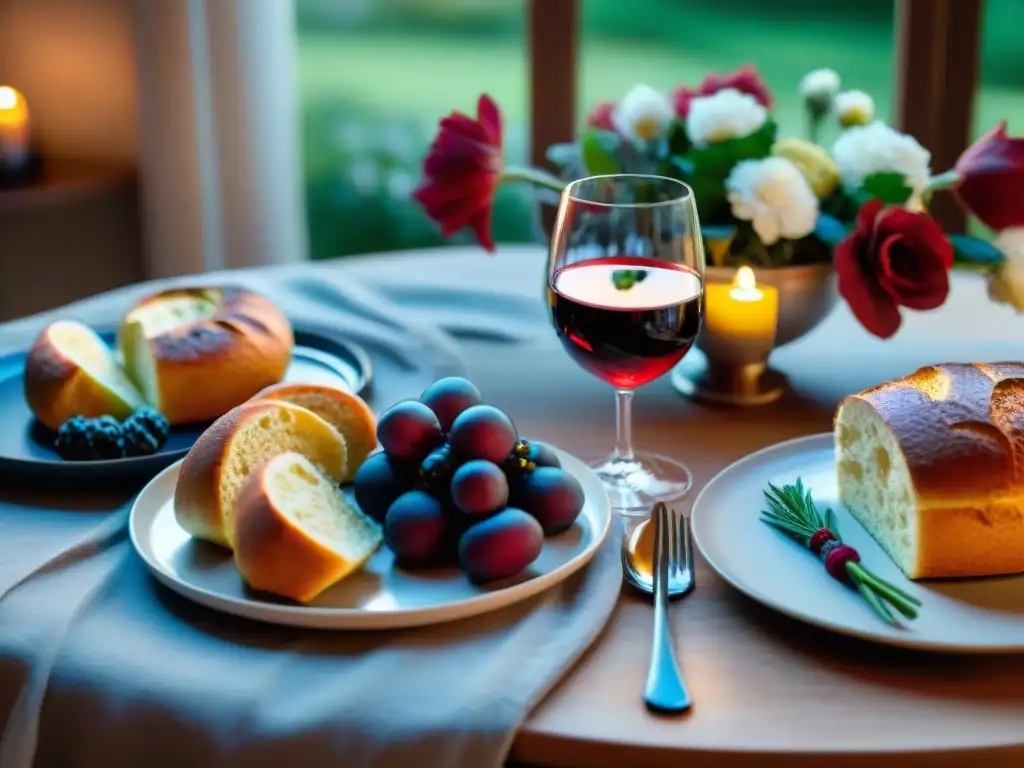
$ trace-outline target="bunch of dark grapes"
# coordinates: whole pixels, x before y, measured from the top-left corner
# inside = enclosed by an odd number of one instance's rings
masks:
[[[572,526],[584,506],[584,493],[577,479],[562,468],[556,452],[544,443],[520,438],[511,419],[498,408],[484,404],[477,388],[465,378],[449,377],[433,383],[418,399],[399,402],[379,417],[378,438],[383,450],[369,457],[355,475],[355,497],[362,510],[383,524],[386,542],[399,564],[410,568],[458,562],[471,581],[479,583],[510,577],[527,568],[540,554],[544,536],[559,534]]]
[[[55,449],[63,459],[71,461],[91,461],[150,455],[157,452],[167,440],[171,428],[163,415],[151,408],[144,407],[137,410],[122,423],[110,415],[93,418],[75,416],[60,426],[55,441]]]

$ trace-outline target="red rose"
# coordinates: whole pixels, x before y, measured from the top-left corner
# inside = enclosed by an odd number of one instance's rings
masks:
[[[447,238],[464,227],[471,226],[484,249],[493,252],[495,247],[491,231],[492,210],[495,192],[503,172],[501,112],[492,98],[485,94],[478,101],[476,120],[457,111],[440,120],[438,134],[431,145],[423,164],[424,182],[412,194],[423,206],[430,217],[439,224],[443,235]]]
[[[1006,137],[1006,121],[1002,121],[968,148],[958,160],[954,169],[958,178],[951,189],[963,205],[987,226],[996,231],[1012,227],[1024,226],[1024,139]]]
[[[585,125],[607,131],[615,131],[612,121],[611,116],[616,107],[615,102],[604,101],[595,105],[587,117]]]
[[[920,310],[933,309],[943,305],[949,289],[948,273],[953,264],[953,248],[936,222],[925,213],[916,213],[901,207],[885,207],[876,199],[861,206],[855,230],[837,245],[834,259],[839,291],[860,323],[871,333],[882,338],[892,337],[901,323],[899,306]]]
[[[672,92],[676,115],[681,119],[685,119],[693,98],[712,95],[723,89],[731,88],[750,95],[766,108],[772,108],[773,98],[764,80],[753,66],[748,65],[732,72],[723,74],[709,73],[695,90],[682,85]]]

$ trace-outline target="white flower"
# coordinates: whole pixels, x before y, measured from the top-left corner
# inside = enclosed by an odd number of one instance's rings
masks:
[[[765,245],[771,245],[781,238],[796,239],[806,236],[814,230],[818,217],[818,200],[805,178],[790,160],[779,157],[769,157],[764,159],[742,161],[732,168],[725,184],[733,215],[738,219],[752,222],[753,229]]]
[[[829,68],[819,68],[808,73],[801,79],[799,87],[800,94],[811,110],[821,116],[826,112],[839,91],[841,82],[838,73]]]
[[[865,126],[851,127],[842,133],[832,147],[832,153],[844,185],[851,190],[858,190],[866,176],[876,172],[899,172],[905,177],[908,185],[918,194],[923,190],[930,176],[930,153],[911,136],[899,132],[883,123],[877,121]]]
[[[646,85],[641,84],[634,87],[618,104],[612,112],[611,121],[617,132],[633,140],[650,141],[658,139],[664,135],[674,115],[673,105],[665,95]]]
[[[841,126],[845,128],[858,125],[866,126],[873,120],[875,107],[872,97],[868,94],[859,90],[850,90],[837,94],[834,103],[835,111]]]
[[[694,98],[690,103],[685,124],[687,136],[695,146],[702,147],[736,137],[745,137],[755,132],[763,126],[767,118],[767,109],[752,96],[732,88],[725,88],[710,96]]]
[[[1024,227],[1014,227],[1000,231],[994,243],[995,247],[1005,255],[1005,263],[989,284],[989,294],[996,301],[1012,304],[1018,311],[1024,311]]]

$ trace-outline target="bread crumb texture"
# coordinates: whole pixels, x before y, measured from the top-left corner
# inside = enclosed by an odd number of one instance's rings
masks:
[[[991,364],[950,364],[926,367],[902,379],[890,381],[843,400],[837,412],[835,427],[836,458],[840,500],[907,575],[913,578],[994,574],[1024,571],[1024,365],[1017,363]]]

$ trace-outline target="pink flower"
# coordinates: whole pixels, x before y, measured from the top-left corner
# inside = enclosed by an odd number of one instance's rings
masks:
[[[1006,135],[1005,120],[973,143],[959,158],[954,169],[958,177],[951,190],[966,209],[986,225],[997,232],[1007,228],[1024,226],[1024,138],[1011,138]]]
[[[424,182],[412,193],[433,220],[440,225],[442,234],[447,237],[467,226],[472,228],[480,244],[489,252],[495,251],[491,228],[494,197],[504,166],[502,154],[502,120],[499,108],[489,94],[479,97],[476,120],[456,110],[441,120],[438,132],[423,163]]]
[[[672,93],[676,114],[681,119],[685,119],[693,98],[712,95],[723,89],[731,88],[750,95],[766,108],[771,109],[773,102],[773,98],[764,80],[751,64],[728,73],[722,74],[710,73],[695,90],[681,85]]]
[[[611,118],[612,114],[616,107],[615,102],[603,101],[595,105],[587,117],[586,122],[586,126],[608,131],[615,131]]]

